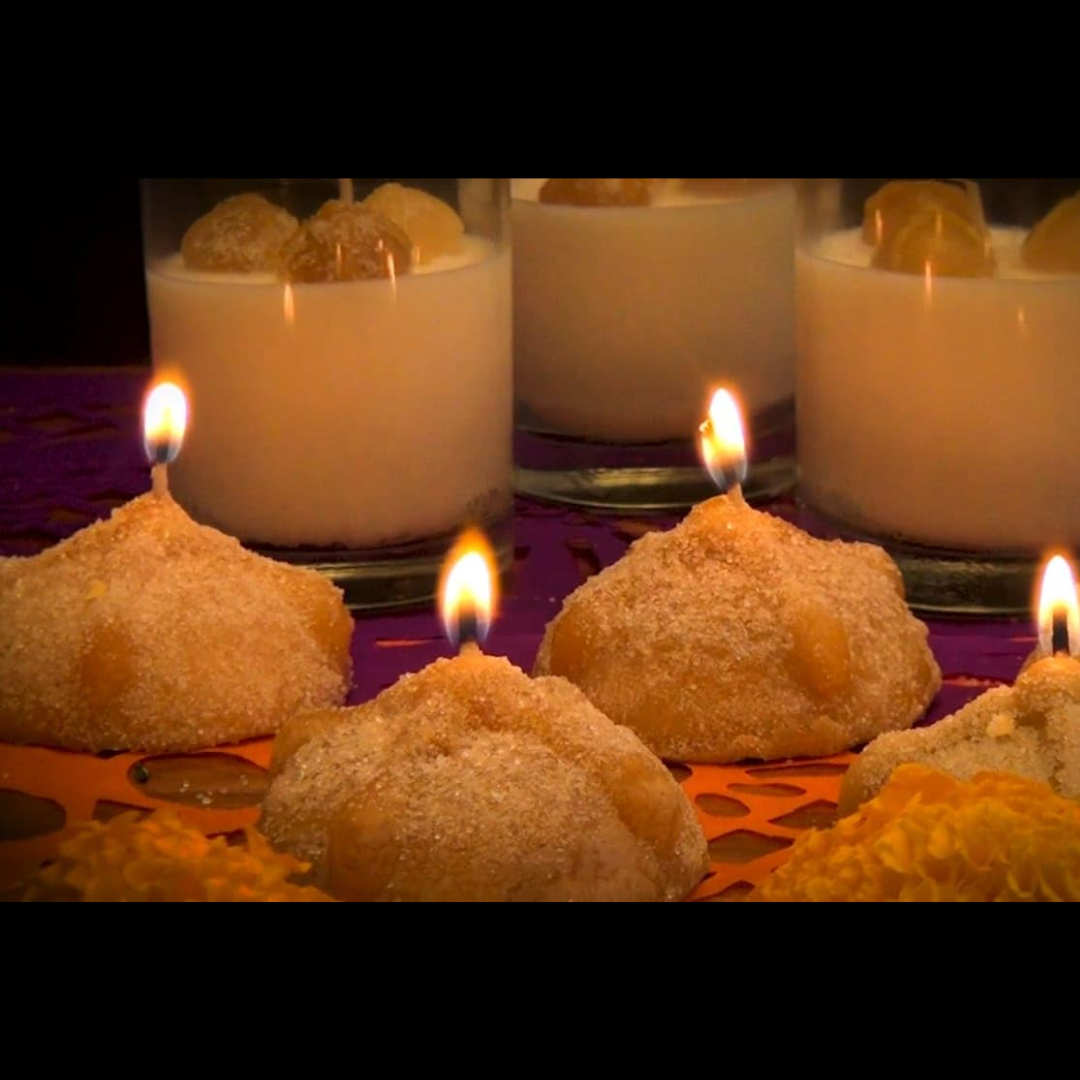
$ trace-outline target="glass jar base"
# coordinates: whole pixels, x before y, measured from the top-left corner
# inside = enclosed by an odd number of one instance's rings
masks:
[[[647,443],[610,443],[567,436],[522,423],[520,416],[515,438],[515,485],[518,493],[548,501],[602,510],[661,511],[684,509],[716,494],[715,486],[700,463],[697,446],[692,439]],[[753,417],[754,455],[743,491],[749,501],[766,501],[790,492],[794,482],[794,420],[791,402],[783,402]]]
[[[381,611],[400,610],[429,605],[436,595],[439,577],[445,557],[459,534],[453,534],[380,549],[360,550],[308,548],[285,548],[262,545],[247,545],[253,550],[270,558],[316,571],[328,578],[343,592],[346,606],[352,611]],[[497,524],[485,523],[483,529],[493,549],[500,575],[508,570],[513,560],[512,522],[508,520]]]
[[[716,495],[718,490],[700,467],[642,467],[545,470],[516,467],[515,472],[515,488],[521,494],[548,501],[601,510],[660,511],[682,509]],[[795,464],[790,457],[754,465],[743,488],[744,496],[751,502],[774,499],[791,489]]]
[[[983,555],[964,555],[937,553],[907,545],[889,545],[885,547],[897,563],[904,579],[908,604],[913,610],[930,615],[981,617],[994,616],[1022,616],[1030,613],[1032,592],[1039,564],[1035,558],[1016,559]]]
[[[1024,616],[1030,614],[1035,581],[1041,562],[1040,555],[1030,554],[956,551],[922,545],[899,539],[871,535],[828,517],[810,508],[802,507],[798,513],[798,523],[816,535],[868,542],[883,547],[895,561],[904,579],[907,603],[915,611],[928,615],[952,617]]]

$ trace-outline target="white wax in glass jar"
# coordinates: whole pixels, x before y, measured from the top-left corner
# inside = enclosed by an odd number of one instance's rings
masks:
[[[198,518],[246,540],[285,546],[315,545],[369,548],[440,535],[509,505],[512,387],[509,250],[467,235],[460,250],[392,279],[285,285],[270,274],[220,273],[186,270],[179,254],[148,265],[147,280],[155,366],[179,369],[190,384],[193,420],[182,454],[169,471],[174,496]]]
[[[793,387],[794,339],[794,190],[786,182],[754,187],[742,195],[697,194],[673,185],[662,186],[655,202],[648,207],[583,207],[539,202],[540,180],[513,180],[515,389],[521,421],[534,429],[615,442],[641,442],[692,438],[717,383],[735,385],[750,413],[791,398]]]
[[[993,228],[990,232],[998,268],[987,278],[936,277],[871,269],[872,249],[855,229],[828,234],[797,252],[799,485],[804,498],[817,509],[874,534],[960,550],[1033,552],[1053,543],[1080,543],[1080,456],[1075,445],[1080,409],[1080,277],[1051,275],[1026,269],[1019,256],[1024,230]]]

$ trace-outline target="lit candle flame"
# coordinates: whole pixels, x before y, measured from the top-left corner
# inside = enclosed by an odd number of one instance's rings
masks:
[[[187,400],[181,388],[172,382],[161,382],[154,386],[148,395],[144,407],[144,443],[147,457],[152,465],[163,465],[171,463],[179,454],[187,424]]]
[[[439,588],[440,612],[447,637],[455,647],[470,641],[483,642],[489,632],[497,597],[497,567],[493,552],[485,536],[478,529],[469,529],[461,535],[446,558]]]
[[[719,389],[713,395],[706,420],[700,426],[700,449],[703,462],[713,481],[722,493],[745,482],[748,470],[744,431],[738,405],[732,394],[727,389]]]
[[[1038,608],[1039,639],[1040,651],[1046,655],[1069,655],[1080,658],[1080,605],[1078,601],[1076,579],[1072,566],[1064,556],[1056,554],[1046,563],[1042,575]]]

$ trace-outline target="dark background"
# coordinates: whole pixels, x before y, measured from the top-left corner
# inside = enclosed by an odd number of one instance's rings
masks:
[[[34,179],[32,186],[25,180],[17,185],[0,183],[7,221],[1,258],[3,278],[0,305],[0,365],[94,365],[143,364],[149,360],[148,330],[143,281],[138,179],[81,180],[77,186],[66,180]],[[1013,200],[1015,180],[984,181],[984,196],[989,213]],[[1039,201],[1063,197],[1080,188],[1080,179],[1042,180]],[[881,181],[867,180],[867,191],[872,191]]]
[[[103,365],[147,363],[149,354],[142,260],[138,179],[81,180],[77,186],[66,181],[34,179],[32,190],[28,181],[0,185],[0,198],[7,212],[0,298],[0,364],[33,365]]]

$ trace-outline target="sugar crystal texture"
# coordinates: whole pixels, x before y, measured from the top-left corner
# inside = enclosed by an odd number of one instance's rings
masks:
[[[1049,784],[1060,795],[1080,800],[1080,661],[1065,657],[1040,658],[1019,676],[1014,686],[990,689],[952,715],[926,728],[881,735],[867,746],[845,776],[840,795],[840,813],[850,813],[876,795],[899,764],[918,762],[967,781],[982,770],[996,770],[1020,775]]]
[[[708,863],[704,838],[688,800],[664,767],[628,729],[611,724],[571,683],[555,678],[532,680],[506,660],[471,651],[451,660],[440,660],[400,681],[363,706],[296,718],[284,727],[276,744],[270,787],[259,826],[276,847],[315,865],[317,878],[332,895],[349,900],[649,901],[682,899],[702,877]]]
[[[900,571],[882,550],[870,545],[816,540],[789,524],[725,495],[698,505],[679,526],[666,533],[650,533],[634,543],[627,554],[571,594],[548,627],[537,658],[536,674],[561,674],[577,684],[608,717],[632,728],[655,753],[675,759],[712,762],[837,753],[885,731],[910,726],[922,713],[940,685],[940,672],[927,644],[927,628],[905,606]]]
[[[286,281],[311,283],[390,278],[406,273],[411,267],[413,244],[407,233],[386,215],[357,204],[347,204],[338,200],[328,200],[315,215],[304,222],[282,250],[279,272]]]
[[[362,207],[382,214],[389,218],[407,234],[414,246],[415,262],[426,264],[439,256],[455,254],[459,249],[464,231],[464,222],[447,203],[423,190],[394,183],[386,183],[377,188],[361,203]]]
[[[280,564],[245,551],[235,539],[194,522],[171,498],[146,494],[36,557],[0,559],[0,740],[86,750],[185,751],[272,733],[294,712],[341,704],[351,680],[350,642],[352,623],[339,591],[315,573]]]
[[[285,209],[272,203],[261,195],[248,193],[225,199],[189,227],[182,240],[181,252],[185,266],[190,269],[216,271],[272,271],[276,268],[282,247],[298,228],[298,220]]]

